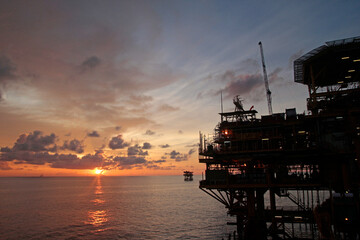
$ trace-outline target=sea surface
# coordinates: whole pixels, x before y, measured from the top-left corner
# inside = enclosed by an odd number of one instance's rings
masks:
[[[152,176],[130,177],[58,177],[20,178],[0,178],[0,239],[220,239],[225,238],[235,230],[235,226],[230,226],[225,223],[236,220],[232,217],[227,216],[225,207],[214,199],[199,189],[199,181],[201,176],[194,176],[194,181],[184,181],[183,176]]]

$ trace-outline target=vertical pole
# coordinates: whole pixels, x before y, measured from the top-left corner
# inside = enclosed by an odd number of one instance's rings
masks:
[[[270,188],[269,195],[270,193],[270,205],[272,221],[272,227],[275,232],[277,230],[276,219],[275,221],[276,208],[276,204],[275,193],[273,189],[274,188]]]
[[[223,104],[222,91],[221,92],[221,113],[223,113]],[[223,115],[221,115],[221,122],[223,122]]]
[[[237,225],[238,239],[241,240],[243,239],[243,223],[242,219],[240,215],[236,215],[237,221]]]

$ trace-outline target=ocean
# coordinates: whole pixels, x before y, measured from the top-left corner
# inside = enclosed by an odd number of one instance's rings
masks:
[[[235,226],[225,224],[230,221],[234,222],[235,218],[227,216],[225,207],[198,188],[201,176],[194,176],[194,181],[184,181],[183,176],[158,176],[116,177],[99,176],[95,177],[50,177],[28,178],[0,178],[0,239],[218,239],[227,238],[228,234],[236,230]]]

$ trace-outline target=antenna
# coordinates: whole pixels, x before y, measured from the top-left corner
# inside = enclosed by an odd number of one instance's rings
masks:
[[[259,44],[260,48],[262,63],[264,79],[266,92],[267,97],[268,107],[269,115],[271,115],[273,114],[272,107],[271,92],[269,88],[268,78],[267,75],[265,63],[264,57],[262,44],[261,41],[257,44]]]
[[[223,113],[223,103],[222,94],[222,90],[221,92],[221,113]],[[221,115],[221,122],[223,122],[223,115]]]

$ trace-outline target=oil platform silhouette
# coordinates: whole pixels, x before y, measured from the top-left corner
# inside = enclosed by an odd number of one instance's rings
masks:
[[[226,206],[229,214],[236,217],[237,239],[360,239],[360,201],[359,197],[360,175],[360,47],[360,36],[341,40],[331,41],[313,50],[294,61],[294,81],[308,86],[309,96],[307,100],[308,114],[298,114],[295,109],[288,109],[283,113],[270,114],[257,119],[255,109],[244,110],[240,97],[234,97],[235,110],[231,112],[220,112],[221,120],[216,127],[213,138],[207,137],[200,132],[199,163],[206,163],[205,179],[200,182],[199,188]]]

